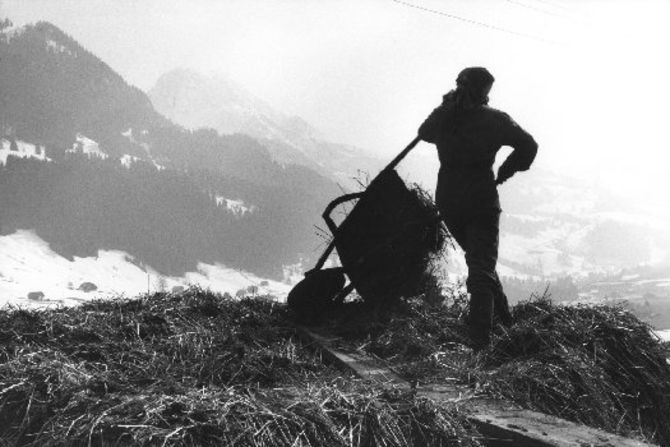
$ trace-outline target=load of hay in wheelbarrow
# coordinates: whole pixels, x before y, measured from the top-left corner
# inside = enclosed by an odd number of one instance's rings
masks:
[[[375,178],[363,192],[344,195],[334,200],[326,207],[323,217],[334,238],[314,269],[306,273],[306,278],[295,286],[288,296],[289,307],[306,318],[315,317],[334,307],[342,305],[346,296],[355,289],[366,304],[374,307],[390,303],[401,297],[413,296],[422,292],[422,285],[431,269],[432,261],[443,252],[450,237],[431,198],[418,186],[408,187],[393,168],[416,144],[416,139]],[[338,226],[331,217],[333,210],[341,204],[354,200],[358,201]],[[322,269],[333,248],[337,250],[342,267]],[[345,274],[350,283],[345,287]]]

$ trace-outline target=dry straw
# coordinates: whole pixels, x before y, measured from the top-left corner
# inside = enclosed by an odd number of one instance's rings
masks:
[[[418,382],[436,382],[455,381],[469,385],[478,393],[514,401],[522,406],[623,435],[644,439],[664,445],[670,445],[670,426],[667,422],[670,410],[670,348],[651,333],[650,328],[623,307],[602,305],[563,306],[552,303],[548,296],[536,297],[513,308],[514,324],[510,329],[497,325],[490,347],[476,354],[466,347],[469,341],[463,317],[467,311],[466,298],[454,292],[441,306],[430,306],[418,298],[401,303],[374,322],[356,312],[350,312],[330,321],[330,329],[349,341],[349,347],[360,349],[389,361],[405,377]]]
[[[293,326],[283,306],[264,298],[236,301],[194,288],[178,295],[158,294],[134,300],[99,301],[72,308],[42,311],[8,310],[0,312],[0,445],[35,446],[155,446],[439,446],[478,446],[475,434],[456,410],[408,394],[379,390],[325,366],[319,357],[296,341]]]

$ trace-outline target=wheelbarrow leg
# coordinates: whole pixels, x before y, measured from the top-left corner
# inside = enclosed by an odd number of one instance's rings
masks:
[[[344,299],[354,290],[354,283],[350,283],[345,287],[333,298],[333,302],[338,305],[343,303]]]
[[[303,276],[307,276],[321,269],[332,252],[335,247],[334,238],[330,243],[313,268],[305,272]]]

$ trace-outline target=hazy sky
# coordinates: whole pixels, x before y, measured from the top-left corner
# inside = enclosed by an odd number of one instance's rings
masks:
[[[662,203],[669,204],[665,191],[670,191],[668,116],[670,65],[666,47],[670,39],[670,1],[499,0],[151,0],[0,0],[0,16],[9,16],[17,25],[44,19],[53,22],[114,68],[129,82],[147,91],[162,73],[176,67],[189,67],[205,72],[222,71],[282,111],[302,116],[335,140],[353,143],[390,157],[412,138],[424,117],[441,101],[441,95],[452,87],[458,71],[465,66],[485,65],[497,79],[491,94],[491,105],[506,111],[535,136],[541,147],[537,165],[592,179],[620,190],[644,194]]]

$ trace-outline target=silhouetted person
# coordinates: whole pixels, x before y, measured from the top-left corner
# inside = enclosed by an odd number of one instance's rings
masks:
[[[420,138],[437,146],[440,163],[436,193],[436,202],[449,231],[464,251],[468,269],[467,288],[470,295],[470,311],[468,319],[471,335],[477,349],[488,344],[495,312],[505,326],[511,324],[511,318],[506,297],[496,271],[498,251],[500,204],[496,186],[504,182],[517,172],[527,170],[535,158],[538,146],[534,139],[504,112],[488,107],[488,95],[495,78],[483,67],[465,68],[458,76],[456,89],[444,95],[442,104],[433,111],[421,126],[418,133]],[[495,179],[492,169],[497,151],[503,146],[511,146],[514,150],[501,165]]]

